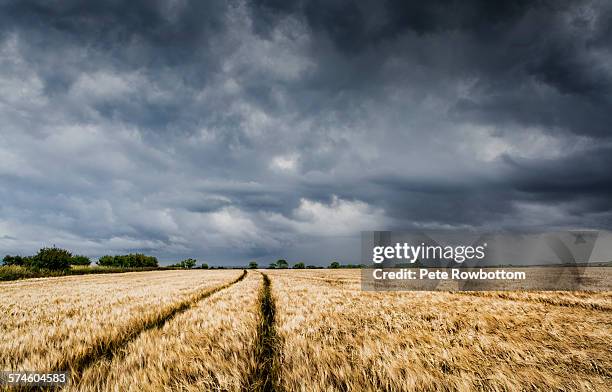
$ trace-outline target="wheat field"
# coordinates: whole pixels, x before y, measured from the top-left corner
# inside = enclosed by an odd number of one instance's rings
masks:
[[[68,369],[80,360],[96,355],[108,343],[114,342],[132,331],[141,329],[145,325],[161,318],[183,302],[191,300],[193,296],[239,276],[239,271],[156,271],[152,272],[80,276],[26,280],[0,284],[0,309],[4,316],[0,320],[0,365],[3,370],[39,370]]]
[[[66,391],[415,391],[612,391],[612,292],[362,292],[359,270],[329,270],[193,271],[164,271],[38,279],[0,284],[2,317],[1,322],[0,360],[3,370],[71,370],[71,376]]]
[[[612,314],[609,310],[612,300],[610,293],[459,293],[437,292],[361,292],[359,282],[359,272],[343,271],[307,271],[299,273],[271,272],[277,301],[278,333],[283,348],[280,363],[282,374],[277,381],[286,390],[313,391],[378,390],[401,391],[468,391],[475,390],[500,391],[543,390],[608,391],[612,389]]]
[[[173,319],[160,328],[148,330],[115,354],[111,360],[106,359],[99,361],[84,372],[82,379],[70,386],[67,390],[82,391],[160,391],[165,389],[190,391],[211,390],[239,390],[247,381],[248,372],[243,371],[254,367],[253,347],[258,318],[257,295],[261,279],[259,274],[251,273],[242,281],[201,301],[192,308]]]

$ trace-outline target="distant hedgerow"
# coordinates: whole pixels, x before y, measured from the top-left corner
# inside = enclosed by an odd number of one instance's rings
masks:
[[[97,263],[99,266],[114,267],[132,268],[151,267],[158,267],[158,261],[156,257],[152,256],[147,256],[143,254],[137,253],[136,254],[120,255],[111,256],[109,255],[103,256],[99,259]]]

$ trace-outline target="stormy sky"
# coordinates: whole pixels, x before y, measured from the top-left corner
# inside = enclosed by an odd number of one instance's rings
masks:
[[[360,230],[456,227],[533,227],[612,228],[612,3],[604,1],[367,1],[355,2],[331,0],[303,1],[0,1],[0,253],[32,254],[42,246],[55,244],[89,256],[140,251],[169,261],[191,256],[215,264],[237,264],[253,259],[265,264],[280,257],[325,266],[332,259],[358,263]]]

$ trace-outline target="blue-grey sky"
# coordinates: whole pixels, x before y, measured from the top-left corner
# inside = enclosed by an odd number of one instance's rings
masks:
[[[358,262],[360,231],[420,227],[502,227],[525,226],[612,228],[612,3],[604,1],[308,1],[21,1],[0,1],[0,252],[27,254],[52,243],[91,256],[140,251],[168,260],[192,257],[215,264],[239,264],[252,259],[265,263],[280,257],[325,265],[333,258],[345,262]]]

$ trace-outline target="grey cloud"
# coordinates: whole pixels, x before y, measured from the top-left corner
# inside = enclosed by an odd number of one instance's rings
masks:
[[[359,230],[449,225],[491,227],[530,225],[611,227],[610,145],[612,54],[610,43],[612,8],[605,2],[490,2],[486,1],[382,2],[316,1],[149,2],[7,1],[0,8],[0,251],[25,253],[54,242],[97,257],[107,252],[146,250],[169,260],[192,255],[211,262],[234,263],[252,258],[267,260],[284,255],[322,264],[332,257],[354,261]]]

